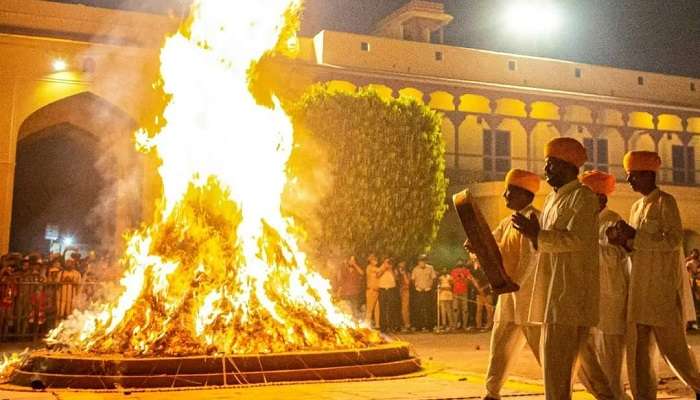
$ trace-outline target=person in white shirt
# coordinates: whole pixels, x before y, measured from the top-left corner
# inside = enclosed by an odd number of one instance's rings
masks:
[[[599,226],[598,231],[600,278],[600,285],[599,322],[592,330],[589,343],[599,360],[616,400],[624,400],[628,398],[625,393],[622,378],[622,369],[625,344],[626,312],[630,262],[626,251],[621,246],[612,244],[608,240],[606,231],[618,222],[622,220],[621,216],[607,207],[608,197],[615,191],[615,176],[599,171],[591,171],[584,174],[581,178],[581,183],[589,188],[598,196],[599,204]],[[583,368],[579,374],[579,378],[583,381],[588,379]]]
[[[625,155],[623,165],[628,174],[627,179],[633,190],[644,196],[632,205],[629,225],[621,220],[608,232],[609,242],[628,248],[631,253],[631,269],[627,319],[628,323],[627,340],[627,364],[631,390],[634,398],[655,399],[657,383],[654,358],[654,343],[677,376],[697,393],[700,392],[700,376],[695,358],[688,345],[685,329],[685,322],[694,315],[694,306],[687,299],[690,290],[682,255],[683,232],[679,209],[673,196],[659,189],[656,184],[656,174],[662,164],[657,152],[633,151]]]
[[[540,223],[535,214],[528,217],[515,213],[512,218],[515,228],[522,232],[540,252],[536,267],[534,288],[528,317],[530,322],[542,324],[542,344],[541,355],[546,399],[562,400],[571,398],[572,379],[577,361],[590,379],[586,388],[598,399],[610,399],[615,398],[597,359],[587,346],[590,329],[598,324],[599,304],[598,224],[599,205],[597,195],[579,182],[578,175],[587,158],[585,148],[573,138],[561,137],[548,142],[545,149],[545,174],[547,183],[554,189],[545,200]]]
[[[504,268],[509,277],[521,287],[517,292],[498,295],[490,346],[490,350],[486,381],[486,395],[484,399],[500,399],[500,391],[514,362],[523,348],[527,345],[539,362],[540,326],[527,321],[534,280],[534,271],[537,258],[537,253],[528,239],[519,231],[515,229],[510,215],[499,223],[493,233],[502,255]],[[507,208],[528,218],[532,215],[539,216],[540,212],[532,206],[532,201],[540,186],[540,178],[535,173],[514,168],[505,176],[505,189],[503,195]]]
[[[383,332],[390,332],[397,328],[396,320],[397,322],[396,313],[397,305],[395,300],[398,293],[396,291],[397,287],[392,260],[388,257],[384,257],[377,273],[379,289],[380,330]]]
[[[427,256],[423,255],[418,257],[418,262],[411,272],[411,279],[414,285],[416,297],[416,301],[415,316],[416,328],[425,331],[431,329],[434,321],[429,317],[434,314],[431,305],[435,280],[437,276],[433,266],[426,263]]]
[[[437,331],[450,331],[454,323],[453,313],[452,311],[453,295],[452,291],[453,281],[452,277],[446,268],[442,268],[441,274],[438,278],[438,324]]]

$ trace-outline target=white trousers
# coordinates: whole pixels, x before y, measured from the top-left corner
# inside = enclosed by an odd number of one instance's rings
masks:
[[[696,392],[700,392],[700,376],[694,355],[688,345],[686,335],[684,322],[679,319],[678,323],[671,326],[654,326],[638,324],[629,325],[627,331],[627,364],[631,389],[634,398],[647,400],[656,399],[657,381],[654,357],[655,359],[654,342],[658,345],[660,353],[679,379],[689,386]]]
[[[624,384],[622,378],[622,368],[625,349],[625,335],[618,335],[606,334],[599,330],[593,329],[588,339],[589,341],[588,345],[595,354],[613,393],[614,399],[619,400],[625,400],[629,399],[624,390]],[[578,372],[579,379],[587,388],[590,384],[591,378],[586,376],[586,370],[582,368]]]
[[[487,369],[486,386],[487,396],[492,398],[499,399],[501,389],[507,378],[509,372],[514,362],[527,343],[539,363],[540,326],[527,326],[516,324],[512,322],[499,321],[494,324],[491,336],[489,360]]]

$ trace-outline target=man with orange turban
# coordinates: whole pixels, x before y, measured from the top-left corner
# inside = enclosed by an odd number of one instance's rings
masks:
[[[595,355],[587,345],[590,329],[598,324],[599,288],[598,242],[598,198],[590,189],[579,182],[577,174],[587,159],[585,148],[575,139],[566,137],[553,139],[545,147],[545,174],[547,182],[554,190],[546,198],[540,222],[532,216],[528,218],[518,214],[513,215],[514,226],[530,239],[540,253],[535,272],[535,281],[529,313],[529,321],[542,324],[542,360],[546,399],[571,399],[572,376],[578,359],[588,378],[585,385],[599,399],[610,399],[614,398],[604,373]]]
[[[616,399],[623,400],[627,398],[624,389],[622,378],[622,366],[625,347],[625,337],[629,258],[625,249],[608,241],[606,231],[618,222],[622,220],[621,216],[607,207],[608,197],[615,189],[615,176],[599,171],[592,171],[582,174],[581,183],[591,189],[598,197],[599,202],[598,227],[600,286],[599,321],[597,326],[593,328],[589,343],[597,356]],[[586,371],[582,369],[579,374],[579,378],[583,381],[588,381]]]
[[[634,398],[655,399],[657,382],[655,368],[653,345],[656,341],[661,354],[681,380],[691,387],[696,393],[700,392],[700,376],[694,356],[688,346],[685,330],[685,321],[693,311],[692,302],[684,301],[689,290],[682,254],[683,230],[679,210],[673,196],[659,189],[656,184],[656,175],[661,166],[661,160],[656,152],[634,151],[626,154],[623,161],[629,183],[634,191],[644,195],[631,207],[630,224],[620,221],[609,232],[609,242],[625,246],[631,250],[631,268],[628,304],[627,357],[630,385]]]
[[[505,270],[512,280],[520,286],[519,292],[498,295],[490,346],[490,351],[486,382],[487,399],[499,399],[501,390],[510,368],[520,352],[527,344],[539,362],[539,349],[540,329],[538,325],[528,323],[528,314],[534,279],[534,268],[536,260],[536,251],[529,240],[514,228],[511,217],[509,216],[501,221],[493,233],[502,255]],[[540,186],[540,178],[534,173],[514,168],[506,175],[504,197],[507,208],[527,218],[539,218],[540,212],[532,206],[532,201]]]

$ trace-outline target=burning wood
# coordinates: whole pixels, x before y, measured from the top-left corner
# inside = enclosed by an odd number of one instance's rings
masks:
[[[200,0],[193,6],[191,22],[167,42],[161,53],[161,74],[169,102],[164,112],[160,131],[152,135],[140,132],[140,146],[157,152],[162,162],[159,171],[163,181],[162,206],[155,222],[132,235],[122,261],[127,269],[121,281],[123,291],[116,301],[72,316],[49,334],[46,342],[55,348],[71,352],[114,353],[145,356],[168,355],[264,353],[311,349],[334,349],[364,347],[382,342],[380,335],[340,312],[332,303],[329,283],[310,268],[292,233],[297,229],[280,213],[280,196],[287,181],[286,164],[292,145],[292,126],[273,94],[270,98],[273,108],[260,106],[248,90],[251,68],[270,51],[288,51],[291,40],[290,27],[297,27],[298,0],[263,0],[242,6],[229,0]]]

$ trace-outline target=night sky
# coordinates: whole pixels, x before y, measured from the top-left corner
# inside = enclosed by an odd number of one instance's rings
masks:
[[[559,28],[551,35],[534,40],[524,40],[507,31],[503,16],[505,8],[514,0],[444,0],[445,7],[455,18],[446,31],[446,43],[453,45],[556,58],[573,61],[689,76],[700,78],[700,0],[551,0],[560,11],[563,19]],[[309,36],[323,29],[364,33],[370,33],[375,22],[408,0],[306,0],[306,10],[302,24],[302,34]],[[162,12],[170,8],[182,8],[189,0],[53,0],[61,2],[88,4],[103,7],[118,7],[151,12]]]

